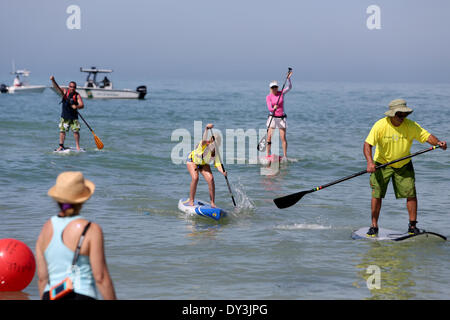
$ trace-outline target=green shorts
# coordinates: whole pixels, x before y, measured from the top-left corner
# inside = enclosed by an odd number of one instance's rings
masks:
[[[372,198],[384,198],[386,193],[387,188],[391,177],[396,198],[409,198],[416,197],[415,180],[415,175],[413,165],[411,161],[400,168],[395,168],[388,166],[381,169],[377,169],[370,177],[370,185],[372,189]],[[377,167],[381,163],[376,163]]]
[[[62,118],[61,117],[59,124],[59,128],[60,132],[64,132],[69,131],[70,128],[73,132],[79,132],[80,128],[81,128],[80,125],[79,121],[76,119],[70,120],[66,120]]]

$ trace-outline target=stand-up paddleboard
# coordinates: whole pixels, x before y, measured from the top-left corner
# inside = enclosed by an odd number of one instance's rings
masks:
[[[219,208],[212,208],[208,203],[201,201],[194,200],[194,206],[189,206],[188,201],[189,203],[189,198],[183,198],[179,200],[178,207],[180,211],[190,214],[196,214],[205,217],[211,218],[215,220],[219,220],[223,217],[225,217],[227,213],[223,209]]]
[[[403,241],[407,240],[420,241],[427,241],[431,240],[435,241],[437,240],[441,241],[445,241],[448,239],[444,236],[433,232],[428,232],[424,230],[420,233],[416,235],[413,235],[406,232],[401,232],[389,229],[379,228],[378,235],[375,237],[370,237],[365,234],[369,231],[369,227],[364,227],[357,230],[353,231],[351,237],[355,240],[363,239],[374,240]]]
[[[75,149],[77,148],[71,148],[69,147],[62,150],[57,151],[56,149],[52,152],[54,153],[61,154],[65,154],[76,153],[87,152],[82,148],[80,148],[80,150]]]

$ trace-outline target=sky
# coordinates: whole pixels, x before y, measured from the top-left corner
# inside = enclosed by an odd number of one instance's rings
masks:
[[[265,80],[282,78],[289,66],[293,68],[297,78],[306,81],[423,82],[450,83],[450,0],[288,0],[278,1],[256,0],[162,0],[129,0],[125,1],[111,0],[2,0],[0,15],[0,82],[10,79],[11,61],[15,60],[16,68],[28,68],[36,78],[45,79],[52,74],[62,77],[80,77],[79,68],[94,66],[113,69],[116,77],[143,79]],[[366,25],[370,15],[366,11],[371,4],[380,7],[380,29],[370,30]],[[71,15],[65,11],[73,4],[80,8],[80,29],[69,29],[66,24]]]

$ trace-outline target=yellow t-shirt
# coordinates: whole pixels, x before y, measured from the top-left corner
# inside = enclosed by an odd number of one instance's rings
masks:
[[[397,159],[406,156],[410,155],[410,150],[414,139],[422,143],[426,142],[430,134],[427,130],[423,129],[420,125],[413,121],[408,119],[404,119],[403,123],[397,127],[392,124],[389,117],[382,118],[375,123],[365,141],[369,144],[376,147],[374,158],[375,161],[383,164]],[[407,159],[390,165],[395,168],[399,168],[408,163],[412,159]]]
[[[191,152],[188,157],[190,159],[197,165],[202,165],[209,164],[211,160],[212,156],[212,152],[210,151],[205,152],[207,145],[202,145],[201,141],[197,146],[195,150],[191,151]],[[220,167],[221,163],[217,154],[214,157],[214,163],[215,167]]]

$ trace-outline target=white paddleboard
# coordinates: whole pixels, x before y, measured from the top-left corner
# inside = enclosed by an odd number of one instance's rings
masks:
[[[218,208],[212,208],[209,203],[202,201],[194,200],[194,206],[189,206],[188,202],[189,202],[188,198],[183,198],[179,200],[178,207],[182,212],[193,215],[199,215],[205,217],[211,218],[215,220],[219,220],[227,215],[224,209]]]
[[[448,239],[444,236],[433,232],[424,231],[416,235],[413,235],[406,232],[402,232],[389,229],[379,228],[378,235],[375,237],[370,237],[365,234],[369,231],[369,227],[364,227],[357,230],[353,231],[351,236],[353,240],[357,240],[362,239],[384,241],[382,240],[393,241],[403,241],[407,240],[411,241],[412,240],[416,241],[431,240],[436,240],[445,241]]]
[[[61,151],[54,150],[53,153],[61,154],[65,154],[76,153],[87,152],[82,148],[79,149],[81,150],[77,150],[76,148],[67,147],[69,148],[65,148],[64,150],[59,150]]]

